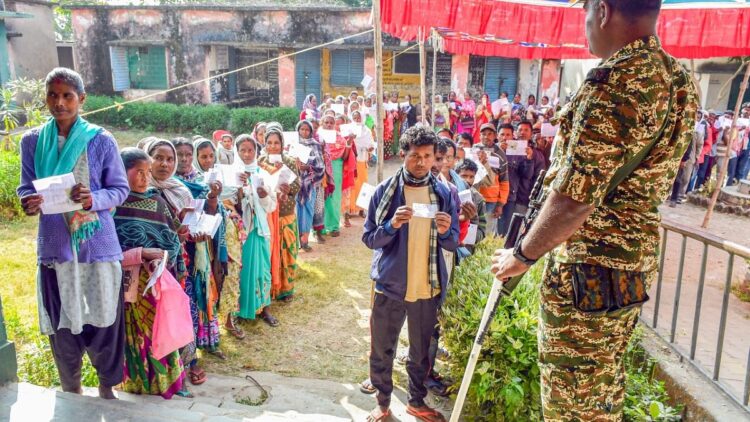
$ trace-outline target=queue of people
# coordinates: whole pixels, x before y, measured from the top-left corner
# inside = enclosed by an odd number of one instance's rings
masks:
[[[191,396],[188,384],[199,385],[208,379],[200,358],[206,354],[226,360],[221,348],[221,328],[236,338],[245,338],[239,320],[260,320],[275,328],[281,323],[271,312],[277,302],[294,302],[299,253],[312,251],[311,236],[321,245],[351,225],[348,219],[365,214],[355,201],[367,176],[367,167],[374,149],[373,137],[363,115],[356,110],[344,116],[331,110],[299,121],[293,141],[278,122],[257,123],[252,133],[235,135],[219,130],[210,138],[143,138],[136,147],[120,149],[111,133],[78,115],[87,95],[80,75],[68,69],[56,68],[46,77],[47,105],[52,117],[46,124],[25,134],[22,140],[22,179],[17,191],[26,215],[39,215],[38,252],[39,319],[42,332],[48,335],[64,392],[81,393],[82,355],[87,352],[100,380],[100,397],[114,399],[113,387],[120,385],[123,391],[142,394]],[[173,279],[188,306],[170,322],[188,329],[190,340],[164,351],[166,334],[158,332],[160,296],[153,280]],[[61,204],[47,191],[37,191],[38,181],[49,177],[74,180]]]

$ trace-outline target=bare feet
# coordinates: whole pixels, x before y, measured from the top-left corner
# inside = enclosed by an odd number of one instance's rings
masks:
[[[106,399],[109,400],[116,400],[117,398],[115,395],[112,387],[107,387],[100,385],[98,389],[100,398]]]
[[[385,407],[378,406],[371,411],[367,418],[367,422],[379,422],[388,420],[391,416],[391,412],[389,408]]]
[[[83,390],[81,386],[79,385],[80,386],[69,388],[67,388],[63,387],[63,392],[64,392],[81,395],[83,394]]]

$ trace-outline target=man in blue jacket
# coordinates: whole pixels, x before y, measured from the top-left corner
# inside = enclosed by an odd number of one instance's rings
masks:
[[[437,312],[445,296],[448,273],[441,249],[453,251],[458,247],[459,230],[457,208],[446,185],[437,181],[431,171],[435,157],[437,138],[432,130],[420,124],[408,129],[400,140],[400,155],[405,162],[396,174],[379,185],[371,200],[364,228],[363,241],[374,253],[371,275],[376,284],[374,300],[370,322],[371,330],[370,375],[372,384],[377,390],[378,405],[367,420],[380,422],[390,416],[390,400],[393,389],[392,370],[399,334],[408,316],[409,360],[406,367],[409,378],[409,401],[406,412],[424,421],[443,421],[444,417],[424,402],[427,392],[424,383],[430,371],[429,354],[430,340],[437,323]]]

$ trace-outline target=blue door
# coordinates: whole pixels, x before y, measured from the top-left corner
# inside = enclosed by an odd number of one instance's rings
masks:
[[[303,103],[305,98],[308,94],[315,94],[319,102],[321,97],[320,90],[321,55],[319,50],[313,50],[295,55],[295,91],[297,108],[301,109]]]
[[[505,91],[508,93],[511,100],[516,92],[518,80],[519,59],[515,59],[499,57],[487,57],[486,62],[484,88],[485,92],[490,96],[490,102],[499,98],[501,92]]]

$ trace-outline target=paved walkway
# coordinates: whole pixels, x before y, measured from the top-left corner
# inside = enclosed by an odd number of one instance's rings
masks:
[[[665,260],[665,267],[656,330],[669,341],[675,304],[679,301],[674,342],[680,350],[690,353],[703,248],[702,243],[691,239],[687,240],[680,298],[675,297],[682,236],[671,232],[668,236]],[[709,246],[706,276],[696,342],[695,360],[712,375],[715,362],[720,321],[729,254],[721,250]],[[741,302],[734,294],[730,294],[719,379],[739,398],[743,391],[750,347],[750,303]],[[712,234],[743,245],[750,245],[750,219],[715,212],[708,231]],[[676,208],[662,207],[663,218],[694,227],[700,227],[706,210],[690,204],[682,204]],[[749,265],[742,259],[735,257],[732,275],[733,283],[741,283]],[[651,300],[644,306],[643,317],[650,324],[653,320],[656,297],[656,282],[650,292]]]

